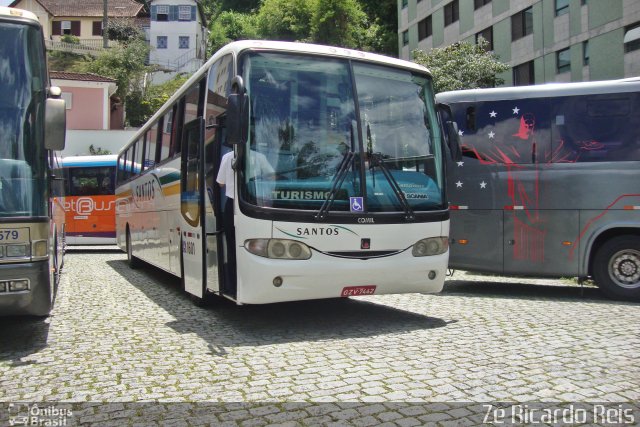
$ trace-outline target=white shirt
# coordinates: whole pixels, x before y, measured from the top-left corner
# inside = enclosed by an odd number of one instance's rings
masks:
[[[234,172],[232,167],[232,163],[234,156],[234,152],[230,151],[222,157],[220,166],[218,174],[216,180],[218,184],[225,186],[225,195],[229,198],[234,198],[235,187]]]
[[[232,163],[234,156],[234,152],[232,151],[227,153],[222,157],[220,166],[216,181],[221,185],[225,185],[225,195],[230,198],[234,198],[235,185],[234,172],[232,167]],[[248,152],[250,169],[246,172],[252,177],[275,174],[275,171],[265,156],[261,153],[252,150]]]

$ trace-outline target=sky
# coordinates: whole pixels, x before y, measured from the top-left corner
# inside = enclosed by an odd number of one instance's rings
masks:
[[[12,1],[13,0],[0,0],[0,6],[5,6],[9,5]]]

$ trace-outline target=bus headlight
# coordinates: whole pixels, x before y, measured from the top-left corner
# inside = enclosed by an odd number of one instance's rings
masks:
[[[285,239],[250,239],[244,242],[245,249],[253,254],[267,258],[276,259],[305,260],[311,258],[311,249],[303,243],[297,241]]]
[[[432,238],[421,239],[413,245],[412,254],[414,257],[418,257],[438,255],[446,252],[448,248],[448,238],[444,237],[436,237]]]
[[[6,257],[9,258],[13,257],[14,258],[21,258],[29,256],[29,246],[27,245],[21,244],[23,245],[7,245],[6,248]]]
[[[48,254],[48,241],[46,240],[39,240],[33,242],[33,256],[36,257],[46,257]]]

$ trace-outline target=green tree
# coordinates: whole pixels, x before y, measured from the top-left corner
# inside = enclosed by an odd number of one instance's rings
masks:
[[[299,41],[308,40],[310,35],[310,25],[314,10],[314,1],[304,0],[264,0],[259,10],[257,21],[258,30],[261,38],[286,41]]]
[[[125,44],[137,39],[144,39],[144,35],[139,27],[135,26],[131,21],[123,19],[110,19],[106,28],[108,39],[113,40]]]
[[[504,83],[503,79],[496,75],[509,69],[508,65],[499,61],[499,57],[493,52],[487,50],[488,42],[481,37],[476,45],[465,42],[460,42],[441,48],[435,48],[426,53],[420,50],[413,51],[413,61],[430,69],[434,77],[434,89],[436,93],[446,91],[477,88],[495,87]]]
[[[128,94],[126,98],[126,114],[127,120],[130,126],[138,127],[143,125],[186,81],[187,77],[181,76],[177,76],[172,79],[159,85],[152,85],[145,89],[141,88],[135,90]]]
[[[96,148],[92,143],[89,147],[89,151],[91,155],[105,155],[112,154],[111,151],[98,147]]]
[[[103,76],[115,79],[118,87],[116,93],[120,98],[125,98],[127,94],[131,91],[141,87],[146,73],[151,70],[146,64],[149,52],[149,47],[144,40],[136,39],[125,45],[113,47],[103,52],[94,60],[77,64],[74,67],[74,71],[94,73]]]
[[[226,44],[232,41],[254,39],[261,38],[258,36],[257,15],[251,14],[247,14],[229,11],[221,12],[218,17],[212,20],[209,27],[210,31],[208,49],[211,54]]]
[[[313,41],[323,44],[351,48],[360,48],[363,44],[365,33],[367,26],[367,16],[362,9],[359,3],[355,0],[317,0],[311,23],[311,32]]]

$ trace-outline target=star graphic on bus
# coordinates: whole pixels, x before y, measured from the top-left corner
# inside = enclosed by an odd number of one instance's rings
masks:
[[[462,182],[458,180],[456,183],[456,188],[462,188],[463,184]]]
[[[458,133],[459,136],[463,136],[464,135],[464,131],[463,130],[459,130]]]
[[[464,166],[464,162],[462,161],[458,161],[457,164],[458,167],[462,167]]]
[[[496,132],[490,131],[488,134],[489,139],[494,139],[495,133]]]
[[[518,107],[516,105],[516,107],[512,109],[514,115],[517,115],[519,112],[520,111]]]
[[[492,110],[489,114],[491,118],[493,118],[497,117],[497,112],[493,111]]]
[[[484,181],[483,180],[480,184],[480,188],[483,189],[485,189],[487,185],[488,184]]]

